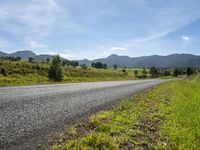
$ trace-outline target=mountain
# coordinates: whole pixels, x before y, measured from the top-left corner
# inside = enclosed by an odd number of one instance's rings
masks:
[[[50,55],[43,54],[39,55],[38,55],[33,58],[38,61],[43,61],[48,59],[49,58],[50,59],[54,56]]]
[[[79,62],[78,60],[79,64],[85,64],[87,66],[91,66],[91,62],[92,63],[90,60],[86,59],[82,60],[79,60]]]
[[[27,51],[16,51],[18,52],[8,54],[8,56],[13,57],[21,57],[21,59],[27,59],[31,57],[35,58],[33,57],[38,56],[36,54],[31,51],[25,50]]]
[[[186,66],[200,67],[200,56],[189,54],[175,54],[164,56],[155,55],[149,56],[138,57],[120,56],[114,54],[112,55],[111,55],[106,58],[96,59],[91,61],[85,60],[81,60],[80,59],[79,64],[85,64],[89,66],[90,66],[92,62],[97,62],[99,61],[103,63],[106,63],[108,67],[113,67],[113,65],[117,65],[119,67],[153,67],[151,66],[158,67],[166,68],[175,67],[188,67]]]
[[[0,51],[0,56],[3,57],[1,56],[5,57],[9,55],[5,53]]]
[[[26,60],[27,60],[31,57],[35,59],[37,61],[46,61],[48,57],[50,60],[53,56],[54,55],[49,55],[45,54],[37,55],[33,52],[28,50],[24,50],[26,51],[19,51],[12,53],[8,54],[0,51],[0,57],[10,57],[8,56],[16,58],[17,57],[21,57],[21,59]],[[62,59],[64,59],[63,57]]]
[[[79,65],[84,64],[90,67],[92,62],[97,62],[99,61],[103,63],[106,63],[108,67],[113,67],[113,65],[117,65],[119,67],[153,67],[151,66],[158,67],[166,68],[177,67],[185,67],[189,66],[196,67],[200,67],[200,56],[189,54],[173,54],[165,56],[155,55],[149,56],[135,57],[123,56],[119,56],[115,54],[113,54],[105,58],[96,59],[91,61],[87,59],[81,60],[78,61]],[[12,57],[20,57],[25,60],[28,60],[28,58],[33,57],[35,60],[40,61],[46,61],[49,57],[51,60],[52,56],[52,55],[43,54],[39,55],[37,55],[33,52],[28,50],[24,51],[16,51],[18,52],[8,54],[0,51],[0,57],[4,56],[5,57],[11,56]]]

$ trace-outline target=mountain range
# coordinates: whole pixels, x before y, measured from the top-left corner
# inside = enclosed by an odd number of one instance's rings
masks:
[[[12,53],[5,53],[0,51],[0,57],[12,57],[16,58],[17,57],[21,57],[21,59],[26,60],[27,60],[31,57],[35,59],[33,60],[40,61],[46,61],[48,57],[49,58],[51,59],[52,57],[52,55],[42,54],[38,55],[31,51],[27,50],[23,51],[19,51]]]
[[[191,54],[173,54],[165,56],[155,55],[149,56],[135,57],[123,56],[119,56],[115,54],[113,54],[105,58],[103,58],[92,60],[85,59],[83,60],[78,60],[79,64],[84,64],[90,67],[92,63],[100,61],[101,62],[107,64],[108,67],[113,67],[113,65],[117,65],[117,67],[153,67],[151,66],[158,67],[166,68],[177,67],[185,67],[189,66],[196,67],[200,67],[200,56]],[[44,54],[38,55],[31,51],[16,51],[18,52],[8,54],[0,51],[0,57],[4,56],[5,57],[21,57],[21,59],[27,60],[31,57],[38,61],[46,61],[48,57],[49,58],[51,59],[53,55],[48,55]]]
[[[113,67],[113,65],[117,65],[117,67],[152,67],[152,66],[160,68],[164,68],[181,67],[185,67],[189,66],[194,67],[200,67],[200,56],[189,54],[173,54],[165,56],[155,55],[150,56],[134,57],[124,56],[120,56],[113,54],[105,58],[96,59],[91,61],[86,59],[82,60],[79,60],[79,64],[85,64],[88,66],[90,66],[92,62],[97,62],[99,61],[103,63],[107,64],[108,67]]]

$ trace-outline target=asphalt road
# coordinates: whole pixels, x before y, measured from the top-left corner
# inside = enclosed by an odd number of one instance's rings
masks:
[[[102,82],[78,83],[70,84],[42,85],[32,86],[10,87],[4,87],[0,88],[0,149],[7,149],[11,146],[18,150],[18,146],[37,137],[49,130],[49,129],[58,125],[64,125],[76,116],[100,108],[103,108],[115,102],[123,97],[129,96],[135,93],[151,87],[157,84],[164,82],[166,80],[138,80],[136,81],[124,81]]]

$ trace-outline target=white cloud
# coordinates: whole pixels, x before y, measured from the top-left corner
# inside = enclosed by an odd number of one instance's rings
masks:
[[[34,38],[41,39],[49,35],[53,29],[54,27],[55,22],[60,18],[62,11],[62,9],[55,0],[31,0],[29,1],[25,1],[21,3],[17,1],[12,1],[8,3],[0,3],[0,18],[1,30],[16,34],[25,38]]]
[[[77,60],[77,57],[75,55],[71,54],[64,53],[56,52],[51,52],[48,54],[53,55],[59,55],[64,58],[66,59],[73,60]]]
[[[108,50],[111,52],[123,51],[128,50],[124,47],[112,47]]]
[[[190,39],[190,37],[185,35],[183,35],[181,36],[182,40],[187,41],[191,40]]]
[[[46,44],[37,42],[38,41],[30,41],[30,47],[33,48],[47,48],[48,46]]]

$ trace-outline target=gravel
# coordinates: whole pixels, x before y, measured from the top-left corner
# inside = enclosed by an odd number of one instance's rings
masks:
[[[63,126],[72,120],[76,116],[92,111],[99,110],[98,108],[102,109],[107,106],[115,102],[121,98],[129,96],[135,93],[151,87],[157,84],[164,82],[166,80],[139,80],[135,81],[123,81],[101,82],[80,83],[66,84],[41,85],[33,86],[5,87],[0,88],[0,149],[36,149],[29,144],[39,137],[47,133],[51,129],[52,131],[56,131],[56,128]]]

